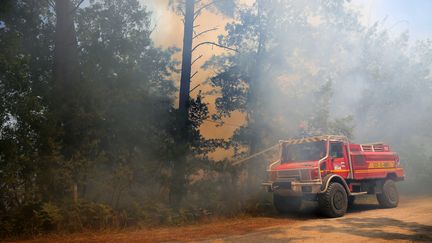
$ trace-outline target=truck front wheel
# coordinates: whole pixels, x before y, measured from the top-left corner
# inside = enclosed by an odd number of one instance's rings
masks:
[[[301,207],[302,201],[301,197],[283,196],[274,193],[273,196],[273,202],[276,209],[279,213],[290,213],[299,211]]]
[[[321,213],[328,217],[341,217],[346,213],[348,205],[348,198],[345,189],[341,184],[336,182],[331,182],[327,189],[324,193],[318,194],[318,202]]]
[[[392,180],[386,180],[383,185],[382,189],[382,193],[378,194],[376,194],[377,199],[380,205],[381,206],[385,208],[393,208],[397,206],[399,201],[399,197],[397,189],[394,181]]]

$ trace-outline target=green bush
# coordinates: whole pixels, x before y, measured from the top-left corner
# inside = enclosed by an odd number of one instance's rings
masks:
[[[118,220],[118,216],[110,206],[102,204],[81,200],[76,204],[70,204],[62,209],[62,214],[64,219],[60,224],[61,229],[69,231],[80,231],[86,229],[92,229],[97,230],[110,228],[119,226]]]
[[[42,209],[42,205],[39,203],[27,203],[4,213],[0,217],[0,234],[2,237],[14,235],[25,234],[34,234],[39,232],[43,230],[44,225],[43,220],[39,215]]]
[[[38,210],[34,212],[35,216],[35,217],[39,223],[41,230],[45,231],[49,231],[58,229],[59,224],[63,221],[63,215],[60,208],[59,208],[55,205],[52,203],[44,203]]]
[[[0,216],[1,221],[0,226],[0,236],[26,235],[30,235],[57,230],[70,232],[81,231],[85,229],[90,229],[97,230],[118,227],[124,225],[121,213],[116,213],[108,205],[85,201],[80,201],[76,204],[67,204],[59,206],[49,202],[45,203],[38,203],[28,204]]]

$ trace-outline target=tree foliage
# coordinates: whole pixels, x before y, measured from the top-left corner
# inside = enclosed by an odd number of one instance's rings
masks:
[[[170,129],[174,120],[172,102],[175,89],[170,77],[176,66],[172,58],[175,48],[164,50],[155,47],[151,39],[150,13],[136,1],[121,2],[115,1],[95,1],[86,8],[78,9],[74,15],[79,53],[79,79],[70,79],[71,84],[59,88],[58,80],[54,80],[53,66],[55,43],[54,39],[56,16],[47,1],[11,1],[8,11],[2,12],[0,18],[7,26],[0,32],[1,51],[0,58],[2,103],[1,108],[1,123],[0,208],[2,217],[9,217],[13,212],[30,208],[38,211],[37,205],[53,202],[59,205],[72,200],[71,191],[73,182],[78,182],[79,198],[91,200],[118,208],[149,197],[147,187],[156,182],[153,192],[157,193],[158,185],[163,188],[164,180],[160,174],[174,154],[169,152],[173,145]],[[11,224],[7,227],[21,227],[1,218]]]

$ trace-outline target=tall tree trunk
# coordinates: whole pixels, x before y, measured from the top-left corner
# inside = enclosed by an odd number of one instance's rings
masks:
[[[185,7],[184,36],[183,40],[182,61],[181,77],[180,84],[179,107],[179,112],[187,118],[188,107],[189,103],[190,83],[191,72],[192,52],[193,29],[194,21],[194,12],[195,0],[186,0]]]
[[[62,90],[66,95],[71,93],[68,88],[74,88],[79,81],[79,70],[78,51],[77,40],[73,16],[74,14],[74,8],[70,0],[56,0],[55,3],[56,21],[54,59],[54,77],[56,86]]]
[[[171,178],[169,194],[169,201],[172,206],[178,206],[186,192],[186,188],[187,178],[186,171],[187,155],[189,151],[189,136],[190,132],[189,114],[190,86],[192,54],[192,46],[195,10],[195,0],[186,0],[185,5],[184,34],[182,56],[182,64],[180,85],[179,104],[179,121],[176,139],[177,146],[182,152],[173,164]]]
[[[251,105],[251,108],[248,115],[248,122],[250,122],[252,134],[249,147],[249,151],[250,155],[258,152],[262,147],[262,117],[258,117],[263,113],[261,105],[262,101],[260,100],[261,80],[262,61],[265,49],[266,36],[262,21],[263,9],[263,5],[262,0],[257,0],[257,14],[259,23],[258,24],[258,40],[254,63],[253,75],[250,81],[250,94],[249,101]],[[248,174],[246,191],[248,194],[256,191],[262,179],[260,175],[263,174],[265,162],[264,164],[260,155],[258,157],[251,160],[247,167]]]
[[[78,87],[80,84],[80,76],[78,54],[78,47],[74,21],[74,6],[70,0],[55,0],[56,26],[55,31],[55,42],[53,70],[54,80],[53,106],[58,116],[60,125],[63,129],[61,137],[64,145],[62,149],[62,153],[67,161],[73,161],[73,153],[76,141],[73,134],[73,120],[76,113],[76,107],[75,102],[78,98]],[[74,167],[72,186],[72,198],[75,203],[78,198],[77,173],[77,169]]]

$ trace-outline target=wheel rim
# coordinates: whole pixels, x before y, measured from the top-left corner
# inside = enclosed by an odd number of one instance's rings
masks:
[[[333,197],[333,201],[334,207],[338,210],[343,209],[344,205],[344,196],[342,192],[340,191],[336,191],[336,192]]]

